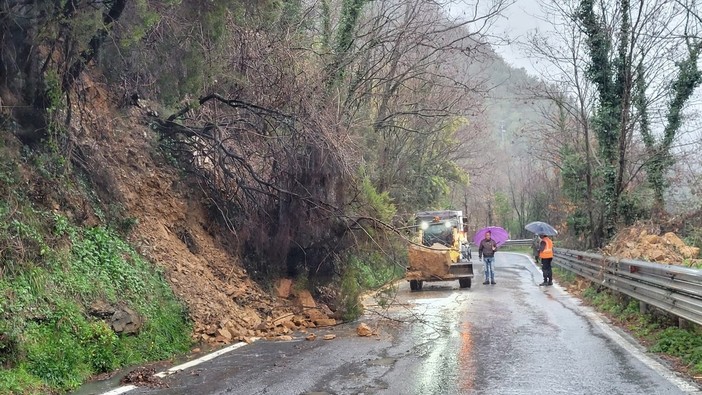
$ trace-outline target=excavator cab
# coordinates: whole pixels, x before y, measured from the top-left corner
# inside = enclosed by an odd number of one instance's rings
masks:
[[[431,246],[436,243],[442,244],[447,247],[452,247],[454,244],[456,233],[456,227],[452,220],[442,221],[437,216],[431,222],[425,221],[421,221],[419,225],[422,233],[422,244],[426,246]]]
[[[462,212],[454,210],[418,212],[416,216],[417,240],[409,245],[409,265],[407,269],[406,278],[410,283],[410,288],[414,291],[422,289],[422,284],[426,281],[440,281],[459,280],[460,288],[470,288],[473,275],[473,269],[470,260],[470,250],[466,252],[467,242]]]

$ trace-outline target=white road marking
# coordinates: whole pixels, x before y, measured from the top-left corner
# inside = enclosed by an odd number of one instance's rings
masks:
[[[104,395],[119,395],[127,392],[137,388],[138,387],[131,385],[127,385],[129,386],[125,386],[119,387],[108,392],[101,394]]]
[[[197,365],[204,362],[211,360],[219,356],[227,353],[234,350],[243,347],[249,343],[244,342],[240,342],[199,358],[185,363],[171,368],[163,372],[158,373],[153,376],[162,378],[167,376]]]
[[[205,362],[249,344],[245,342],[239,342],[191,361],[173,367],[165,371],[154,374],[154,376],[161,378],[174,374],[178,372]],[[126,385],[128,386],[123,386],[104,393],[101,395],[119,395],[128,392],[137,388],[139,388],[133,385]],[[252,338],[252,342],[257,340],[260,338]]]

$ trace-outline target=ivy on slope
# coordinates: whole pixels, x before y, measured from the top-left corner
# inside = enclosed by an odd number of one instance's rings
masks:
[[[165,359],[186,352],[191,344],[191,328],[184,305],[178,301],[159,270],[139,256],[117,232],[104,227],[82,228],[71,223],[65,216],[35,208],[13,185],[17,185],[16,170],[2,165],[0,180],[0,261],[0,394],[60,393],[76,388],[92,376],[142,362]],[[108,323],[87,313],[94,302],[102,302],[115,306],[126,306],[137,312],[145,321],[137,335],[117,335]]]

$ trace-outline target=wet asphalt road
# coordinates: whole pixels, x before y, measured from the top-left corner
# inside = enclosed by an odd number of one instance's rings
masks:
[[[424,394],[668,394],[697,393],[696,388],[662,368],[655,360],[635,357],[642,351],[623,340],[620,335],[592,317],[592,312],[570,297],[558,286],[545,288],[536,286],[541,280],[540,272],[525,255],[498,252],[496,262],[496,285],[482,285],[480,264],[475,265],[476,276],[471,289],[458,289],[458,281],[426,283],[422,292],[410,292],[407,282],[401,283],[390,308],[383,309],[369,301],[368,314],[361,320],[378,329],[378,336],[364,339],[355,335],[355,323],[315,332],[319,337],[314,341],[306,341],[303,334],[297,334],[292,342],[257,341],[205,363],[165,378],[170,388],[157,389],[141,388],[127,392],[131,394]],[[334,340],[320,340],[325,333],[337,334]]]

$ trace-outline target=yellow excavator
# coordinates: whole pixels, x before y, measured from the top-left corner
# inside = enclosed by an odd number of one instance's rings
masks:
[[[405,277],[409,282],[411,291],[418,291],[422,289],[424,282],[458,280],[460,288],[470,288],[473,275],[473,268],[469,244],[464,231],[464,220],[462,211],[454,210],[440,210],[438,211],[421,211],[416,214],[415,229],[417,230],[415,239],[409,245],[408,257],[409,263]]]

